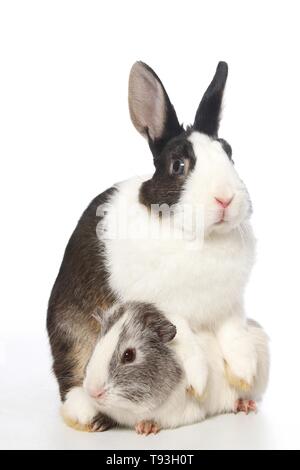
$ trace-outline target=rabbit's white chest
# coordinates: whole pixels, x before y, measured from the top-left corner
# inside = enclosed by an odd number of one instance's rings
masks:
[[[243,293],[253,262],[254,243],[252,239],[246,243],[237,232],[209,240],[192,242],[184,240],[169,240],[149,238],[134,239],[130,236],[121,238],[112,232],[117,227],[111,211],[106,217],[107,238],[105,242],[106,250],[106,261],[109,274],[109,285],[122,301],[138,301],[151,302],[168,314],[177,314],[184,315],[194,327],[210,324],[229,314],[235,309],[240,308],[242,301]],[[126,224],[134,230],[133,224],[137,227],[144,227],[147,223],[147,212],[142,207],[133,215],[126,215]],[[116,206],[121,203],[122,190],[112,205]],[[125,214],[124,208],[119,213]]]

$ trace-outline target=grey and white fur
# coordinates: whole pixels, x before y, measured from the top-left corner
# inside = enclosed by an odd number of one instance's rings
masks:
[[[268,382],[269,366],[268,337],[257,323],[248,320],[247,331],[255,345],[258,361],[257,373],[251,392],[242,392],[229,384],[226,374],[224,359],[215,334],[209,331],[205,331],[195,334],[181,318],[172,316],[172,323],[152,304],[132,302],[116,306],[97,317],[101,325],[101,332],[87,367],[83,386],[72,390],[63,406],[63,415],[80,427],[95,431],[107,428],[93,419],[99,412],[117,424],[135,428],[139,433],[148,434],[163,428],[171,428],[200,421],[208,416],[239,410],[241,399],[247,404],[249,400],[260,400]],[[72,415],[72,399],[78,401],[80,395],[85,403],[85,417]]]

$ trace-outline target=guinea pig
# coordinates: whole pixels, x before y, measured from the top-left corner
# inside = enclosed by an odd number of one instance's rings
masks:
[[[258,359],[258,372],[251,391],[242,392],[239,388],[230,385],[226,372],[226,367],[218,341],[213,332],[205,331],[195,334],[183,321],[181,317],[172,316],[173,323],[152,304],[132,302],[123,304],[117,304],[108,311],[98,313],[97,317],[101,325],[101,332],[86,369],[83,386],[74,388],[68,393],[62,408],[62,415],[68,424],[78,429],[90,431],[103,431],[114,425],[121,425],[135,429],[140,434],[156,433],[163,428],[172,428],[201,421],[208,416],[226,412],[251,411],[256,409],[255,400],[260,399],[267,385],[269,366],[268,339],[261,327],[252,321],[248,322],[247,330],[255,346]]]

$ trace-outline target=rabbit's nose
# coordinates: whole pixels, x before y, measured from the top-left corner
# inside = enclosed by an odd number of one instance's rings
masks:
[[[103,397],[105,393],[105,389],[103,388],[99,388],[95,389],[89,389],[88,391],[89,395],[93,398],[98,399]]]
[[[229,206],[233,199],[233,196],[229,198],[220,198],[215,197],[216,202],[222,206],[223,208],[227,208]]]

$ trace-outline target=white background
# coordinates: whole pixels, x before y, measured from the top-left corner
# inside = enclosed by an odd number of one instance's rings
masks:
[[[89,1],[27,1],[1,0],[0,5],[0,155],[1,227],[0,382],[0,448],[300,448],[298,392],[300,347],[299,256],[300,233],[299,226],[300,95],[299,18],[297,1],[177,1],[173,0]],[[65,427],[58,415],[59,404],[56,384],[50,373],[50,358],[45,328],[47,300],[61,261],[66,243],[82,211],[93,197],[117,181],[152,170],[151,154],[142,138],[135,131],[129,119],[127,104],[127,83],[130,66],[140,58],[155,69],[165,85],[181,121],[190,122],[219,60],[227,60],[230,68],[223,119],[220,134],[232,144],[236,166],[249,188],[254,208],[253,223],[258,240],[257,262],[247,292],[247,312],[264,325],[272,340],[272,372],[268,392],[257,416],[221,416],[196,425],[162,433],[145,439],[125,430],[92,435],[79,433]]]

